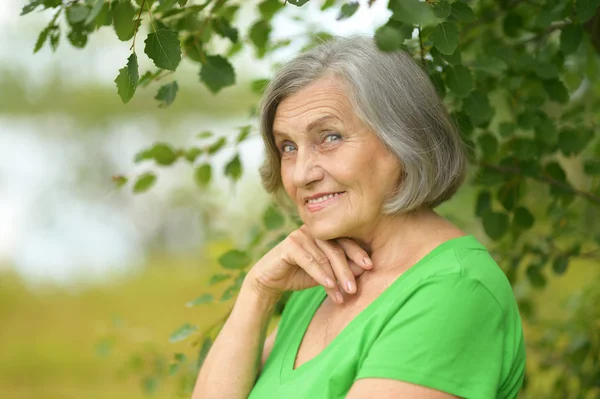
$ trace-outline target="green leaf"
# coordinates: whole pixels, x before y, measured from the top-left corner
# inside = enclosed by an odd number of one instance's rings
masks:
[[[575,129],[566,128],[561,130],[558,137],[558,147],[563,154],[567,156],[576,155],[582,151],[589,143],[593,139],[594,135],[592,131],[583,128]]]
[[[113,183],[119,188],[123,186],[127,183],[128,179],[124,176],[120,175],[116,175],[112,177],[112,179]]]
[[[418,0],[390,0],[388,4],[388,9],[392,10],[393,14],[391,18],[398,21],[413,25],[419,25],[426,26],[435,23],[437,19],[434,14],[432,8],[425,3]]]
[[[156,176],[151,172],[147,172],[139,176],[134,185],[133,190],[134,193],[143,193],[149,189],[155,184],[156,180]]]
[[[438,50],[434,47],[431,47],[430,53],[436,63],[442,66],[444,61],[451,65],[457,65],[462,63],[462,58],[460,48],[457,48],[453,53],[449,55],[443,54]]]
[[[503,23],[503,27],[505,34],[509,37],[514,37],[518,36],[520,30],[524,23],[523,19],[520,15],[513,13],[509,12],[504,19]]]
[[[55,26],[52,22],[48,26],[41,31],[36,42],[33,52],[36,53],[42,48],[46,41],[50,32],[57,28]]]
[[[579,22],[583,23],[593,17],[595,13],[597,8],[600,7],[600,0],[576,0],[575,8],[575,12]]]
[[[551,119],[544,113],[540,111],[537,115],[537,117],[534,123],[535,136],[537,140],[541,141],[546,144],[553,146],[557,141],[558,135],[554,121]]]
[[[198,305],[210,303],[214,301],[214,299],[213,295],[209,294],[205,294],[200,296],[193,300],[186,303],[186,307],[193,307]]]
[[[310,0],[288,0],[287,3],[289,3],[298,7],[299,7],[307,3]]]
[[[498,191],[498,199],[502,204],[504,208],[508,211],[512,210],[517,204],[520,198],[520,181],[511,180],[500,187]]]
[[[201,187],[205,187],[210,182],[212,174],[212,166],[207,163],[202,165],[201,165],[196,168],[194,174],[194,179],[197,184]]]
[[[524,207],[520,206],[515,208],[513,212],[513,224],[517,227],[521,229],[528,229],[532,227],[535,221],[534,217],[528,209]]]
[[[174,100],[176,96],[178,89],[178,85],[176,81],[171,82],[173,83],[166,84],[161,87],[160,88],[155,98],[157,100],[160,102],[159,107],[166,107],[170,105]]]
[[[111,12],[114,30],[121,41],[127,41],[133,37],[135,23],[134,19],[136,15],[135,10],[130,1],[118,1],[112,3]]]
[[[284,218],[282,214],[274,207],[271,204],[267,209],[263,216],[263,224],[265,225],[266,229],[270,231],[280,229],[284,224]]]
[[[493,158],[496,154],[498,150],[498,142],[495,136],[489,133],[485,133],[477,138],[477,141],[482,152],[482,159],[489,160]]]
[[[239,180],[242,174],[242,166],[240,161],[239,154],[237,154],[226,164],[225,169],[225,176],[229,176],[230,177],[235,181]]]
[[[458,44],[459,34],[457,26],[455,24],[447,22],[443,22],[445,23],[438,24],[434,33],[430,37],[432,41],[434,46],[443,54],[450,55],[456,50]]]
[[[235,72],[228,60],[218,55],[206,57],[206,62],[202,65],[200,73],[200,79],[212,93],[217,93],[225,87],[231,86],[235,84]]]
[[[247,125],[240,128],[240,131],[236,139],[236,141],[238,144],[244,141],[249,135],[251,131],[252,126],[251,125]]]
[[[36,8],[44,3],[44,0],[32,0],[31,2],[23,7],[20,14],[22,16],[27,14],[31,12]]]
[[[222,148],[223,148],[227,141],[225,137],[220,137],[219,139],[208,148],[208,154],[211,155],[215,154],[217,152]]]
[[[250,257],[246,253],[239,250],[230,250],[219,258],[218,262],[223,268],[228,269],[244,269],[251,261]]]
[[[513,136],[516,130],[516,126],[514,123],[508,122],[504,122],[499,125],[499,132],[500,136],[504,137],[508,137]]]
[[[140,78],[138,83],[138,87],[139,86],[145,87],[146,86],[159,76],[162,71],[162,70],[158,69],[160,70],[153,72],[148,71],[143,74]]]
[[[584,171],[587,175],[594,176],[600,175],[600,161],[593,159],[588,160],[584,161]]]
[[[474,59],[473,64],[473,69],[481,71],[495,76],[499,76],[506,72],[507,68],[507,64],[501,59],[493,56],[481,55]]]
[[[195,136],[199,139],[211,138],[213,135],[214,134],[210,131],[204,131],[199,133]]]
[[[197,326],[186,323],[179,328],[170,335],[169,340],[172,343],[181,341],[187,338],[191,335],[198,329]]]
[[[442,76],[439,72],[436,71],[431,73],[430,72],[429,76],[438,94],[442,99],[445,97],[446,93],[446,84],[445,86],[444,80]]]
[[[491,204],[492,198],[490,192],[487,190],[481,190],[478,195],[476,205],[476,210],[475,212],[476,216],[480,217],[487,211],[491,211]]]
[[[470,72],[468,68],[461,65],[457,65],[453,67],[449,66],[444,69],[446,77],[446,82],[450,90],[454,92],[457,96],[461,97],[465,97],[472,91],[474,86],[472,77]]]
[[[330,8],[335,5],[336,1],[337,0],[325,0],[322,5],[320,9],[322,11],[324,11]]]
[[[492,117],[494,113],[493,109],[492,109],[487,96],[483,91],[476,90],[463,100],[463,109],[469,116],[472,122],[475,126],[486,124]]]
[[[390,52],[398,50],[401,46],[404,40],[405,40],[401,33],[396,29],[390,26],[385,25],[376,30],[375,36],[375,40],[377,45],[379,49],[386,52]]]
[[[564,84],[560,80],[556,79],[550,80],[544,80],[543,85],[550,99],[557,102],[561,103],[565,103],[569,101],[569,94],[567,89]]]
[[[356,1],[352,1],[347,3],[346,3],[341,7],[339,15],[337,18],[338,22],[340,20],[347,19],[354,15],[358,9],[360,4]]]
[[[249,33],[249,37],[251,41],[254,45],[256,49],[257,57],[262,58],[266,53],[267,45],[271,31],[271,26],[269,22],[265,20],[259,20],[251,26]]]
[[[56,51],[57,48],[60,40],[60,28],[59,28],[50,35],[50,45],[53,51]]]
[[[262,2],[258,6],[261,17],[266,20],[271,20],[274,14],[284,7],[283,3],[279,0],[266,0]]]
[[[172,164],[177,160],[177,156],[171,146],[165,143],[155,143],[150,149],[144,150],[136,154],[134,161],[137,163],[146,160],[154,160],[158,164],[163,166],[167,166]]]
[[[196,368],[199,369],[202,365],[212,345],[212,339],[209,337],[205,337],[202,346],[199,351],[198,357],[196,363]]]
[[[270,79],[258,79],[251,82],[251,88],[252,92],[253,92],[260,95],[263,93],[270,81]]]
[[[96,19],[100,14],[103,9],[104,5],[107,4],[104,0],[93,0],[95,1],[93,6],[91,10],[87,16],[84,22],[84,25],[89,25],[96,21]]]
[[[223,17],[219,17],[212,20],[213,27],[216,33],[223,37],[228,38],[232,43],[236,43],[238,40],[238,32],[236,28],[232,27],[228,20]]]
[[[532,285],[533,286],[537,288],[542,288],[546,285],[546,281],[545,277],[541,274],[540,269],[539,267],[532,265],[526,269],[526,273],[529,280]]]
[[[566,180],[566,174],[563,169],[558,162],[552,161],[547,164],[544,169],[544,172],[551,177],[551,178],[560,182],[565,182]]]
[[[510,148],[512,151],[512,155],[519,159],[523,159],[536,158],[539,154],[539,147],[536,141],[533,140],[533,139],[521,137],[515,137],[510,143]]]
[[[158,68],[166,69],[171,71],[175,71],[181,60],[181,48],[177,32],[170,28],[164,27],[160,27],[157,31],[150,33],[145,41],[145,52]]]
[[[194,163],[197,157],[203,152],[201,148],[195,147],[191,147],[186,150],[184,155],[187,161],[191,163]]]
[[[70,25],[75,25],[85,20],[90,12],[90,8],[89,8],[84,5],[78,4],[74,4],[66,9],[66,13],[67,19]]]
[[[473,126],[469,117],[464,111],[453,112],[452,116],[462,136],[470,136],[473,131]]]
[[[116,83],[118,94],[124,103],[129,102],[136,90],[139,78],[138,71],[137,55],[134,53],[129,56],[127,65],[123,68],[119,70],[119,74],[114,81]]]
[[[70,31],[67,37],[69,41],[73,46],[77,48],[84,48],[87,42],[87,33],[79,28],[78,29],[74,29]]]
[[[225,274],[216,274],[212,276],[208,283],[209,286],[212,286],[217,284],[223,281],[227,280],[231,278],[231,275]]]
[[[582,40],[583,36],[583,30],[581,26],[577,24],[569,24],[563,28],[560,38],[560,47],[561,51],[565,54],[570,54],[575,52],[579,46]]]
[[[433,4],[433,11],[436,17],[442,19],[449,17],[451,13],[452,5],[445,0],[441,0]]]
[[[452,5],[451,10],[451,14],[457,21],[464,22],[469,22],[475,19],[475,15],[472,9],[465,3],[459,1],[455,1]]]
[[[482,218],[483,226],[486,233],[491,239],[496,240],[500,239],[505,234],[507,230],[509,225],[509,221],[508,217],[505,213],[495,212],[488,210],[483,213]]]
[[[552,267],[553,267],[553,271],[557,274],[560,275],[564,274],[568,266],[569,262],[569,257],[565,255],[559,255],[554,259]]]

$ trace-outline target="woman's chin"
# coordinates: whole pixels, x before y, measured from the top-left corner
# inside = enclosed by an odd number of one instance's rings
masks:
[[[324,241],[346,236],[345,235],[343,229],[341,229],[339,224],[334,224],[323,221],[312,221],[311,223],[307,224],[307,226],[312,237]]]

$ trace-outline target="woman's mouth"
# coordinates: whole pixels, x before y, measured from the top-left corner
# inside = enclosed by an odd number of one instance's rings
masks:
[[[341,196],[345,194],[345,192],[339,192],[341,193],[330,194],[323,196],[319,198],[308,200],[305,204],[309,212],[313,212],[318,211],[327,207],[333,204],[339,200]]]

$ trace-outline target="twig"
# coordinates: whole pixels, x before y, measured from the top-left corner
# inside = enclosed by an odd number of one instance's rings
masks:
[[[569,184],[555,179],[549,176],[529,176],[538,181],[550,184],[556,187],[558,187],[573,194],[580,196],[594,203],[600,204],[600,197],[588,192],[576,188]],[[481,167],[492,169],[506,174],[511,174],[523,176],[522,170],[517,167],[510,167],[490,164],[485,162],[480,163]]]
[[[142,1],[139,13],[138,12],[138,17],[135,24],[134,29],[133,41],[131,46],[130,48],[134,53],[135,51],[135,42],[140,23],[141,19],[141,16],[145,3],[146,0],[142,0]]]

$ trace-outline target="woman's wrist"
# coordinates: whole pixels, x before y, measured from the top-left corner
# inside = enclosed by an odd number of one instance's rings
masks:
[[[282,293],[267,289],[259,284],[248,275],[244,281],[240,290],[237,301],[244,303],[253,305],[268,312],[272,311],[279,300],[282,296]]]

